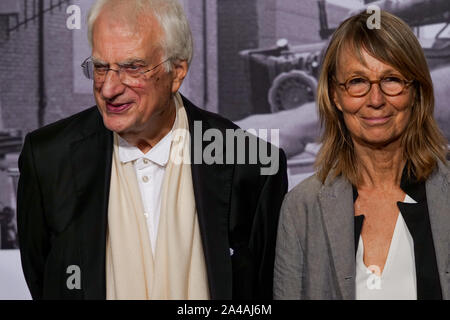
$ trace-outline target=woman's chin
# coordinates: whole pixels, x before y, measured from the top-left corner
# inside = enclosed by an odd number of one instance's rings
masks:
[[[365,136],[355,140],[359,141],[362,144],[368,146],[368,147],[379,148],[387,147],[388,146],[399,141],[399,136],[393,135],[372,135],[368,136]]]

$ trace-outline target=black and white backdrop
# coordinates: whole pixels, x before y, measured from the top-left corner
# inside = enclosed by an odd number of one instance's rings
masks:
[[[319,146],[316,142],[319,130],[314,102],[321,54],[333,29],[344,19],[369,3],[374,4],[401,17],[409,23],[424,48],[432,74],[436,96],[435,116],[446,136],[450,139],[450,108],[446,105],[450,98],[450,1],[445,0],[181,0],[193,30],[195,46],[194,60],[181,92],[199,106],[230,118],[245,129],[280,129],[279,142],[288,155],[289,188],[313,173],[313,163]],[[92,83],[82,75],[80,64],[90,53],[85,20],[89,8],[95,0],[0,0],[0,299],[26,299],[30,297],[22,275],[17,240],[17,228],[15,220],[17,176],[17,160],[25,133],[80,111],[95,104],[92,94]]]

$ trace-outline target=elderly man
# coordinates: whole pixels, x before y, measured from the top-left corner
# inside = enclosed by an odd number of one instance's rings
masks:
[[[24,275],[34,299],[200,299],[271,298],[274,252],[278,214],[287,187],[286,160],[282,151],[239,130],[232,122],[198,108],[178,93],[192,57],[192,42],[190,30],[181,6],[176,0],[99,0],[93,6],[88,19],[92,56],[83,63],[85,74],[92,79],[97,106],[28,134],[19,160],[18,217],[19,237]],[[250,152],[250,144],[256,141],[260,150],[270,148],[271,159],[280,165],[268,174],[262,174],[267,161],[242,161],[241,152]],[[245,146],[225,145],[212,147],[201,138],[208,130],[215,137],[233,132],[234,142],[249,139]]]

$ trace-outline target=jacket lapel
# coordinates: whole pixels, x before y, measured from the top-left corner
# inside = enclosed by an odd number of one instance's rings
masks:
[[[319,193],[319,200],[332,257],[334,267],[340,292],[343,299],[355,299],[355,261],[354,226],[354,221],[353,192],[351,184],[346,179],[340,176],[332,180],[330,175]]]
[[[209,121],[203,116],[202,112],[183,97],[183,102],[187,113],[191,138],[191,147],[192,175],[196,205],[207,269],[210,294],[211,299],[232,299],[232,269],[228,233],[228,227],[230,204],[231,186],[234,166],[230,165],[208,165],[204,163],[196,164],[199,155],[201,155],[205,146],[203,142],[203,132],[211,127]],[[194,122],[198,123],[194,127]]]
[[[448,284],[448,274],[450,271],[449,260],[450,250],[450,200],[450,187],[449,189],[450,175],[449,170],[439,161],[439,166],[437,171],[433,173],[426,183],[426,190],[428,207],[432,232],[433,240],[435,248],[443,299],[450,299],[450,288]]]
[[[85,132],[82,136],[71,143],[73,176],[76,189],[76,210],[81,213],[77,226],[81,241],[80,245],[82,290],[86,299],[106,299],[105,260],[107,221],[107,215],[109,196],[109,190],[113,144],[113,134],[102,125],[100,114],[95,114],[99,123],[90,123],[90,128],[96,129],[90,132]]]

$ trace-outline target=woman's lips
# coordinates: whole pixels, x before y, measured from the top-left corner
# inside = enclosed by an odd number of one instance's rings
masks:
[[[116,114],[125,112],[127,110],[132,106],[132,103],[118,104],[114,104],[106,103],[106,107],[108,112],[111,113],[116,113]]]
[[[390,120],[391,118],[391,116],[387,116],[385,117],[362,117],[363,121],[370,125],[380,125],[384,124]]]

